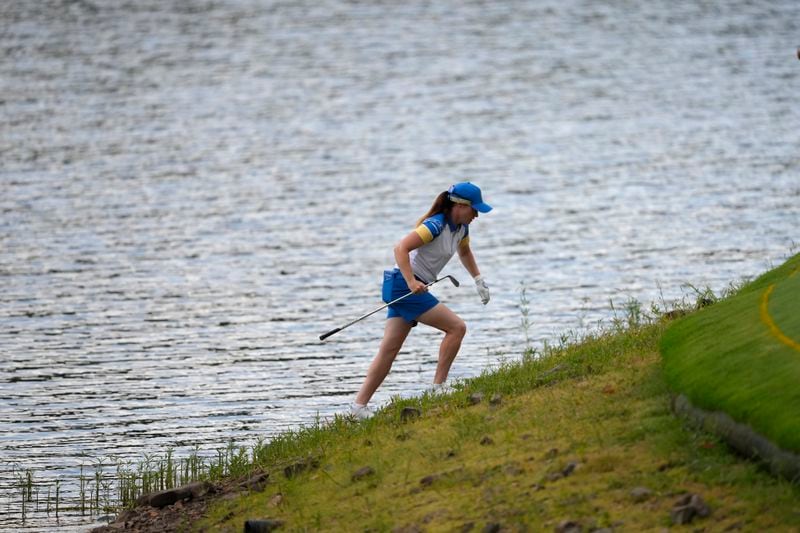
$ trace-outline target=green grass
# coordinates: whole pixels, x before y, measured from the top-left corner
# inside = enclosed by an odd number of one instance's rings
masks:
[[[797,531],[800,520],[800,488],[761,471],[756,464],[736,458],[713,436],[687,428],[670,411],[671,394],[664,378],[658,346],[666,323],[658,320],[643,324],[640,313],[629,313],[629,320],[616,322],[610,331],[597,333],[524,358],[469,381],[449,396],[396,400],[371,420],[359,424],[343,418],[288,433],[257,449],[253,465],[271,472],[267,489],[216,502],[205,520],[192,526],[199,531],[240,531],[246,519],[270,518],[284,520],[288,531],[356,531],[371,530],[480,531],[494,523],[508,530],[552,530],[563,520],[576,520],[587,530],[609,527],[622,531],[659,531],[671,526],[669,511],[683,493],[700,493],[712,508],[712,516],[690,525],[686,529],[768,531]],[[409,406],[420,408],[422,417],[408,421],[400,420],[403,407]],[[644,502],[635,502],[630,493],[635,487],[646,487],[652,493]],[[353,479],[353,473],[368,465],[375,472],[362,479]],[[285,469],[294,464],[312,465],[287,478]],[[479,405],[470,405],[469,395],[479,392],[486,398]],[[571,463],[578,465],[569,476],[558,476]],[[487,399],[500,393],[501,403],[492,406]]]
[[[661,344],[667,382],[672,389],[685,394],[693,404],[707,410],[724,411],[737,421],[746,424],[786,450],[800,453],[800,337],[800,255],[796,255],[781,266],[767,273],[744,287],[735,295],[676,322],[665,332]]]
[[[196,448],[188,458],[177,460],[169,449],[136,465],[116,463],[116,475],[105,473],[102,460],[96,463],[94,477],[81,475],[81,496],[74,508],[91,514],[115,505],[132,506],[140,494],[202,479],[236,485],[256,472],[269,471],[271,482],[263,492],[226,495],[214,503],[204,521],[185,528],[203,531],[241,531],[245,519],[274,518],[284,520],[288,531],[420,530],[431,531],[480,530],[495,523],[505,530],[552,530],[565,519],[580,521],[585,531],[609,526],[616,531],[660,531],[672,526],[668,512],[683,493],[700,493],[712,508],[712,516],[684,530],[800,531],[800,487],[762,471],[759,465],[736,457],[713,436],[687,427],[669,411],[674,390],[683,392],[699,407],[724,410],[789,450],[798,451],[800,400],[800,354],[792,343],[800,340],[800,255],[720,301],[709,291],[696,290],[698,301],[717,302],[669,325],[665,317],[685,314],[685,307],[665,315],[655,304],[648,314],[637,301],[627,301],[606,330],[580,336],[572,332],[538,352],[529,348],[521,359],[458,385],[450,395],[395,399],[372,420],[360,423],[341,416],[294,430],[246,448],[232,444],[217,451],[217,459],[203,459]],[[30,475],[18,477],[23,506],[31,500],[31,486],[38,486]],[[522,328],[527,335],[528,304],[523,286],[521,293]],[[423,412],[419,419],[403,421],[400,413],[409,405]],[[630,490],[645,486],[652,494],[642,502],[633,501]],[[374,473],[356,481],[351,474],[367,465]],[[766,309],[772,328],[761,318],[765,292],[771,288]],[[560,480],[557,474],[572,462],[578,467]],[[481,392],[484,401],[471,406],[470,395]],[[118,485],[118,502],[107,495],[112,485]],[[61,502],[55,482],[56,516]],[[488,403],[494,394],[502,397],[498,405]]]

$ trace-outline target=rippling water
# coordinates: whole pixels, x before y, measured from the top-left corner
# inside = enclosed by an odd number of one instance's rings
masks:
[[[30,467],[39,481],[62,480],[62,494],[73,494],[82,455],[136,460],[166,448],[215,450],[232,438],[243,444],[344,409],[357,389],[381,338],[383,320],[377,315],[320,344],[317,336],[378,306],[381,271],[393,263],[391,250],[440,191],[456,180],[475,180],[496,210],[474,222],[471,239],[479,264],[492,289],[492,302],[484,309],[457,260],[445,270],[465,282],[460,289],[438,287],[436,294],[466,319],[471,330],[450,376],[466,378],[524,349],[518,291],[523,283],[531,301],[531,334],[536,343],[613,317],[609,302],[673,300],[686,294],[685,282],[717,290],[778,263],[796,246],[800,197],[800,113],[797,102],[800,64],[795,57],[799,26],[795,1],[655,2],[552,0],[509,2],[94,1],[5,2],[0,7],[0,165],[0,529],[22,527],[13,472]],[[421,392],[433,377],[438,334],[418,327],[374,401]],[[81,528],[90,519],[29,515],[26,528]]]

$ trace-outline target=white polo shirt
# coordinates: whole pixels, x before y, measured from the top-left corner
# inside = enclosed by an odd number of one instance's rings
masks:
[[[424,220],[415,230],[425,244],[418,248],[411,251],[409,255],[413,273],[427,283],[435,280],[440,272],[456,252],[459,246],[466,246],[469,242],[469,228],[467,224],[456,225],[446,218],[443,212]]]

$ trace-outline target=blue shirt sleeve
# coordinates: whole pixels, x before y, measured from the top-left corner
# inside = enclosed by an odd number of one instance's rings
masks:
[[[444,220],[444,215],[440,213],[424,220],[422,224],[427,227],[431,234],[433,238],[435,238],[440,235],[443,229],[445,221]]]

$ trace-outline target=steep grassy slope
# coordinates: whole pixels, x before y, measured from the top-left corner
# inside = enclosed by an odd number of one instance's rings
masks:
[[[394,402],[371,421],[359,424],[338,419],[327,425],[303,430],[276,440],[264,449],[257,462],[272,475],[265,490],[218,502],[203,522],[194,525],[196,530],[241,531],[246,519],[268,518],[281,520],[288,531],[413,531],[552,530],[567,520],[581,524],[585,531],[606,526],[616,531],[659,531],[672,525],[671,512],[683,494],[699,494],[711,508],[711,516],[694,520],[691,530],[798,531],[800,520],[800,488],[761,472],[756,465],[735,457],[713,437],[687,429],[670,411],[671,397],[665,381],[658,349],[663,323],[611,332],[549,353],[539,359],[529,358],[472,381],[452,395]],[[402,412],[413,406],[422,413],[403,420]],[[469,395],[483,393],[482,402],[472,406]]]
[[[749,426],[787,451],[800,452],[800,254],[743,288],[738,294],[675,322],[664,334],[661,345],[665,363],[665,376],[671,388],[686,395],[694,405],[707,410],[727,412],[734,420]]]

